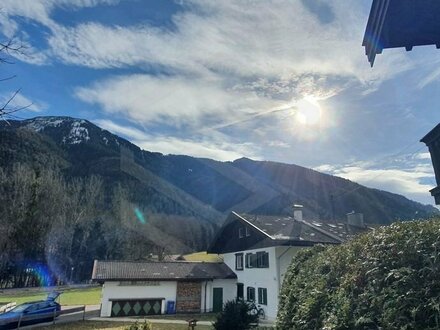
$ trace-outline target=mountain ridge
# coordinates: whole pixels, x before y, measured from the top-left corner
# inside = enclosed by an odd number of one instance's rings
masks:
[[[56,146],[53,156],[49,147],[43,147],[44,143],[35,147],[42,154],[58,159],[67,175],[72,177],[96,174],[102,176],[109,186],[116,183],[121,183],[132,191],[135,200],[147,208],[151,208],[154,212],[190,216],[217,225],[221,223],[227,213],[233,210],[238,212],[280,215],[291,213],[290,207],[294,202],[303,204],[305,216],[325,221],[334,218],[341,219],[349,212],[353,210],[364,213],[366,221],[370,223],[387,224],[397,220],[406,220],[418,217],[427,217],[438,212],[434,207],[420,204],[400,195],[363,186],[349,180],[297,165],[270,161],[256,161],[243,157],[233,161],[223,162],[205,158],[199,158],[182,155],[169,155],[143,150],[131,142],[104,129],[87,120],[63,116],[44,116],[20,121],[11,121],[0,124],[2,134],[17,134],[24,129],[30,130]],[[7,151],[2,139],[1,159],[13,159],[6,154],[14,151]],[[18,142],[16,154],[22,148]],[[8,166],[3,162],[2,166]]]

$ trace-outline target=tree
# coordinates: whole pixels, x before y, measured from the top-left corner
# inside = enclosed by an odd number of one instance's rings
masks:
[[[223,311],[217,315],[217,318],[213,325],[214,329],[219,330],[228,330],[232,329],[239,330],[246,330],[256,326],[259,320],[259,315],[251,313],[252,309],[251,304],[243,300],[230,300],[232,301],[227,301],[224,305]]]

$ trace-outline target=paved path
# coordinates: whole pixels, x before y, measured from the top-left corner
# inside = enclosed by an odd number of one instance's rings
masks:
[[[127,318],[121,317],[113,318],[101,317],[97,317],[95,318],[91,318],[87,320],[94,321],[101,321],[122,322],[142,322],[145,320],[151,323],[164,324],[183,324],[188,325],[188,321],[184,320],[168,319],[164,319],[142,318]],[[197,324],[200,325],[208,325],[208,326],[212,325],[212,321],[198,321]]]
[[[97,321],[124,322],[133,323],[137,321],[142,322],[146,320],[151,323],[162,324],[182,324],[186,325],[189,323],[185,320],[171,319],[164,318],[160,319],[152,318],[141,318],[119,317],[115,318],[105,317],[99,317],[99,313],[100,305],[88,305],[86,307],[85,320],[93,321]],[[79,321],[83,319],[83,312],[78,312],[71,314],[63,315],[59,316],[56,320],[56,324],[66,323]],[[54,323],[52,322],[48,323],[43,323],[36,325],[22,327],[19,329],[28,329],[51,325]],[[214,321],[198,321],[197,324],[211,326]],[[259,325],[270,327],[274,325],[267,321],[262,321]],[[63,306],[62,308],[63,310],[81,306]]]
[[[55,320],[55,324],[69,323],[83,320],[83,315],[84,313],[81,311],[76,313],[61,315]],[[85,313],[84,318],[86,320],[97,318],[99,319],[99,313],[100,305],[86,305],[86,309]],[[28,329],[41,327],[45,326],[49,326],[53,324],[53,322],[49,322],[47,323],[41,323],[24,327],[20,327],[20,329]],[[62,310],[67,310],[76,307],[82,307],[83,305],[77,306],[62,306]]]

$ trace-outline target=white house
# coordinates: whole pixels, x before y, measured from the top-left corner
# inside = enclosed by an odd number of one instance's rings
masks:
[[[219,312],[226,301],[234,299],[242,299],[253,301],[264,309],[267,320],[274,320],[277,314],[279,293],[285,272],[299,249],[319,244],[339,244],[352,236],[368,229],[363,223],[363,217],[359,214],[352,213],[348,215],[348,222],[323,223],[303,220],[301,207],[297,206],[294,211],[294,216],[265,216],[240,214],[231,212],[209,247],[208,252],[222,255],[224,263],[185,262],[127,262],[95,261],[92,280],[103,283],[101,316],[123,316],[161,314],[173,312],[173,308],[168,308],[169,302],[175,303],[175,313],[192,312]]]
[[[274,320],[277,314],[279,293],[285,272],[295,255],[300,249],[318,244],[338,244],[367,229],[363,223],[363,218],[361,214],[352,213],[348,214],[348,222],[323,223],[318,221],[307,221],[302,218],[301,206],[296,206],[293,217],[287,216],[267,216],[239,214],[232,212],[227,219],[210,246],[208,252],[223,255],[224,263],[236,272],[237,277],[236,284],[236,297],[256,302],[263,309],[268,320]]]

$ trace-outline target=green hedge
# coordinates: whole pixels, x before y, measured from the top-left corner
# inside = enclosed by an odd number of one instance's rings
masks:
[[[393,224],[387,227],[382,227],[342,245],[336,246],[316,246],[310,249],[301,251],[293,261],[285,276],[281,293],[277,324],[277,329],[289,330],[300,329],[440,329],[440,218],[427,221],[416,221]]]

